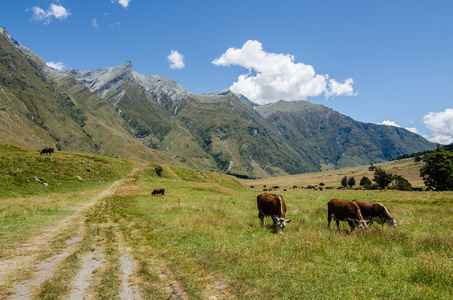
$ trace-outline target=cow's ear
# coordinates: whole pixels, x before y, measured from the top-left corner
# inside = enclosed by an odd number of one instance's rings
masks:
[[[290,223],[291,221],[291,219],[289,219],[285,221],[287,222],[285,223]]]

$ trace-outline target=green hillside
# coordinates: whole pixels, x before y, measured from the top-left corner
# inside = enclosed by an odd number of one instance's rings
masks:
[[[260,178],[335,169],[370,164],[395,158],[403,154],[436,149],[435,145],[419,135],[397,127],[358,122],[327,107],[304,101],[281,101],[265,106],[254,105],[243,96],[227,91],[214,94],[195,95],[174,81],[157,75],[145,76],[135,71],[130,61],[116,67],[110,67],[82,72],[75,70],[61,72],[48,68],[42,59],[24,47],[7,34],[0,34],[0,140],[25,147],[38,149],[49,145],[60,151],[79,152],[140,161],[154,161],[158,163],[236,175],[242,178]]]

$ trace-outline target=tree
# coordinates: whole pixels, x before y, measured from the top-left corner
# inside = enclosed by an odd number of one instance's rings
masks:
[[[443,151],[439,151],[425,158],[424,160],[426,164],[420,169],[420,175],[423,179],[426,186],[430,189],[435,189],[436,191],[440,191],[453,190],[453,153]]]
[[[394,174],[394,186],[391,188],[398,190],[406,191],[410,191],[412,190],[412,186],[410,182],[402,176]]]
[[[390,183],[392,182],[393,178],[394,177],[392,173],[386,171],[379,167],[376,167],[375,169],[373,182],[374,180],[378,186],[382,189],[383,189],[387,188]]]
[[[354,178],[355,177],[350,176],[352,177],[349,177],[347,182],[348,186],[352,187],[353,186],[357,183],[356,182]]]
[[[361,186],[367,185],[371,185],[372,183],[370,179],[368,177],[364,176],[363,176],[359,184]]]
[[[347,176],[344,176],[341,181],[341,185],[345,187],[347,186],[347,180],[348,182]]]

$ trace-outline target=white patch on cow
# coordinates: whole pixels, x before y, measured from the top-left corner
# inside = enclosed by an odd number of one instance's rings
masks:
[[[383,204],[379,203],[384,209],[386,213],[387,215],[388,213],[388,217],[389,215],[392,219],[393,218],[390,213],[389,213],[387,209]]]
[[[280,202],[281,216],[284,215],[283,210],[283,206],[282,199],[280,195],[278,195]]]
[[[276,230],[278,234],[284,234],[284,228],[285,228],[287,224],[291,222],[291,219],[286,220],[283,218],[279,218],[277,219]]]

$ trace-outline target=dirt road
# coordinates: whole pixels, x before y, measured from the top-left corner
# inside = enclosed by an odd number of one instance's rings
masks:
[[[7,257],[0,260],[0,286],[6,287],[0,293],[0,299],[108,299],[112,298],[125,300],[146,299],[140,292],[140,282],[144,280],[137,275],[138,262],[134,260],[131,249],[125,244],[125,237],[120,225],[115,220],[115,216],[111,212],[115,202],[110,199],[122,197],[135,197],[139,184],[139,179],[146,166],[142,164],[121,180],[114,183],[93,200],[86,202],[75,210],[74,214],[61,220],[29,240]],[[158,276],[158,289],[162,291],[160,298],[167,299],[190,299],[177,280],[165,260],[156,254],[154,258],[148,259],[147,264]],[[208,276],[206,280],[206,290],[202,297],[206,299],[235,299],[226,290],[225,285],[216,278]]]

